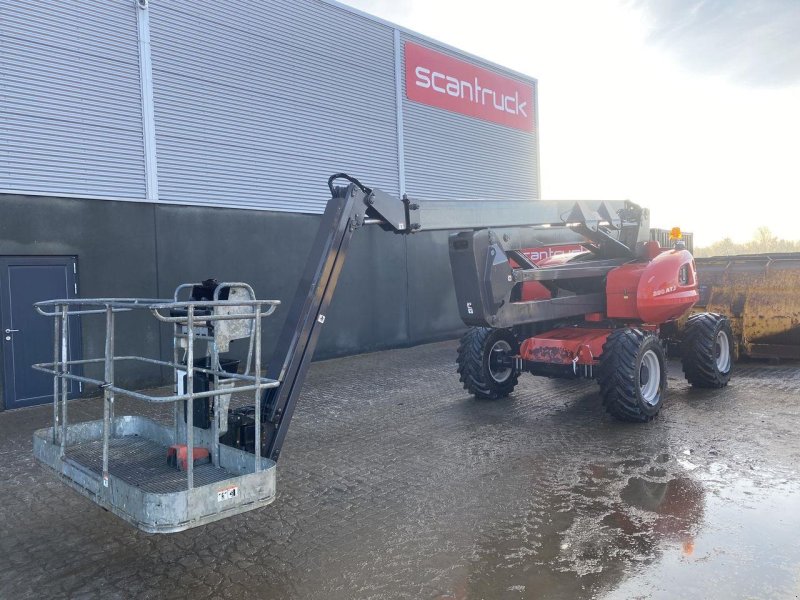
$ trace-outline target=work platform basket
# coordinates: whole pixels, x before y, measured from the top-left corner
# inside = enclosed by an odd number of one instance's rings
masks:
[[[179,531],[270,504],[275,498],[275,462],[262,456],[260,443],[253,444],[253,453],[219,442],[225,432],[231,395],[253,394],[253,439],[261,439],[261,395],[265,389],[279,386],[278,381],[261,377],[261,319],[272,314],[280,301],[256,300],[251,287],[242,283],[216,283],[211,298],[198,300],[194,292],[205,284],[179,285],[172,300],[117,298],[65,299],[36,303],[38,313],[53,318],[53,362],[34,365],[35,369],[53,375],[53,425],[33,433],[34,456],[57,473],[73,488],[140,529],[151,533]],[[173,329],[173,361],[115,354],[115,322],[123,312],[142,311]],[[105,348],[104,357],[70,361],[67,344],[70,317],[81,315],[105,315]],[[124,388],[115,383],[115,366],[134,361],[173,371],[172,395],[161,395]],[[69,422],[68,381],[99,386],[103,394],[103,419],[87,422]],[[171,426],[142,415],[116,416],[115,401],[120,396],[151,405],[172,405]],[[221,367],[220,352],[227,352],[232,340],[249,339],[248,361],[242,374]],[[198,427],[194,420],[199,401],[213,405],[210,422]],[[86,376],[82,371],[103,366],[103,379]],[[187,290],[194,291],[190,300],[178,299]],[[205,460],[196,464],[198,454]]]

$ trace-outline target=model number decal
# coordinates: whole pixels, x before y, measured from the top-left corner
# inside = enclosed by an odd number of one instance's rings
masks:
[[[220,502],[231,499],[237,497],[238,493],[238,486],[233,486],[218,490],[217,494],[218,502]]]
[[[652,293],[654,297],[659,296],[675,291],[677,288],[677,286],[671,286],[660,290],[656,290]]]

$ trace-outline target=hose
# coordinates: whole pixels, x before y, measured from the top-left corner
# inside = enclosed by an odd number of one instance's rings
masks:
[[[369,188],[361,183],[359,180],[345,173],[336,173],[329,177],[328,182],[328,186],[330,191],[332,195],[336,195],[335,188],[333,182],[338,179],[344,179],[348,181],[357,186],[360,190],[366,194],[368,194],[372,192],[371,188]]]

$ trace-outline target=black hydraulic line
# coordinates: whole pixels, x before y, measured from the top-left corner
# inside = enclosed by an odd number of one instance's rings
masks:
[[[357,186],[360,190],[366,194],[372,193],[372,189],[365,186],[356,178],[344,173],[335,173],[328,178],[328,187],[333,197],[336,193],[336,186],[334,186],[334,182],[339,179],[344,179]]]

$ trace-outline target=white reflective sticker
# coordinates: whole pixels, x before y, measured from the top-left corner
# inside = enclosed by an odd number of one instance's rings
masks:
[[[176,369],[177,377],[177,395],[185,395],[185,381],[186,371],[184,370]]]
[[[219,490],[217,494],[218,502],[235,498],[238,494],[238,486],[233,486]]]
[[[466,306],[468,314],[472,314],[474,313],[473,309],[472,304],[473,303],[469,302],[465,304],[467,305]]]

